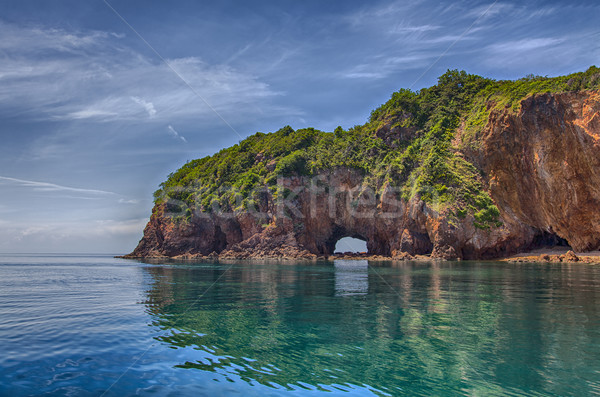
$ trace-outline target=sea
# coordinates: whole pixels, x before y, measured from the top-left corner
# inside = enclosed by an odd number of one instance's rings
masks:
[[[432,262],[369,262],[362,260],[323,262],[192,262],[123,260],[107,255],[0,255],[0,396],[475,396],[600,396],[600,266],[576,263]]]

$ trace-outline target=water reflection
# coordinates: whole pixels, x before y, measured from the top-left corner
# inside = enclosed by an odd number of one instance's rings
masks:
[[[335,276],[335,291],[336,296],[355,295],[365,295],[368,291],[368,260],[334,260]]]
[[[159,266],[146,268],[155,280],[145,303],[155,326],[163,330],[160,341],[182,351],[183,360],[178,367],[219,373],[232,382],[324,390],[366,388],[377,394],[437,395],[441,394],[482,395],[530,394],[534,391],[551,394],[589,395],[600,391],[600,304],[600,269],[584,265],[515,265],[492,263],[448,263],[440,264],[404,263],[396,265],[356,262],[349,264],[342,261],[319,265],[238,264],[224,273],[225,265]]]

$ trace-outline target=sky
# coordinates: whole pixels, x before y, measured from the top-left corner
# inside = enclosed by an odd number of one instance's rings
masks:
[[[586,70],[590,65],[600,65],[600,3],[596,1],[349,1],[155,1],[121,0],[59,1],[0,1],[0,252],[126,254],[136,247],[152,209],[152,194],[167,175],[189,160],[209,155],[254,133],[275,131],[286,125],[332,131],[338,125],[346,128],[365,123],[371,111],[402,87],[417,90],[431,85],[449,68],[497,79],[516,79],[529,74],[553,76]]]

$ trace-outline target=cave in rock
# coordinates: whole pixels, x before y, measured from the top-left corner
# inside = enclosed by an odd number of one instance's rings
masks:
[[[215,252],[219,253],[223,251],[226,248],[227,244],[227,237],[225,233],[223,232],[219,226],[215,226],[215,231],[214,238],[215,242],[214,249],[215,247]]]
[[[532,249],[548,247],[569,247],[569,243],[564,239],[560,237],[556,234],[552,232],[540,231],[534,238],[531,244],[530,248]]]

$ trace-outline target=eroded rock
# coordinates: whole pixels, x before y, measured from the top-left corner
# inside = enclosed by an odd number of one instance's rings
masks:
[[[365,239],[370,255],[404,258],[427,254],[432,257],[450,260],[504,257],[531,248],[541,236],[551,236],[566,242],[577,251],[597,249],[600,245],[600,93],[596,91],[533,95],[522,101],[518,113],[508,108],[491,111],[487,124],[474,139],[480,144],[460,154],[480,169],[489,192],[500,213],[500,226],[488,228],[477,227],[471,215],[459,220],[415,197],[408,201],[398,200],[395,191],[384,188],[379,196],[365,197],[365,175],[349,168],[337,168],[323,171],[317,178],[323,190],[313,190],[315,177],[287,177],[280,181],[290,194],[282,204],[267,194],[255,212],[243,211],[228,214],[210,213],[194,213],[189,223],[179,222],[169,215],[169,204],[160,204],[155,207],[142,239],[130,257],[172,257],[178,255],[196,255],[229,258],[257,258],[280,257],[312,259],[332,256],[336,241],[347,236]],[[383,127],[376,132],[385,138],[388,133],[390,142],[410,137],[414,130]],[[559,259],[571,262],[579,259],[572,251],[561,258],[545,255],[537,259],[545,261]],[[270,160],[268,167],[275,168],[276,164]]]

